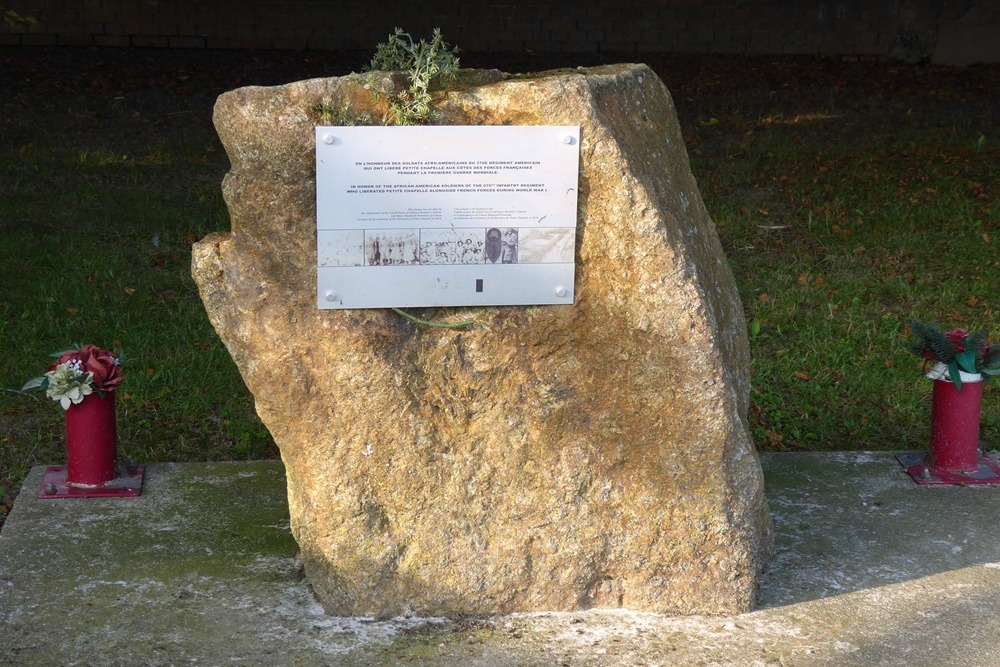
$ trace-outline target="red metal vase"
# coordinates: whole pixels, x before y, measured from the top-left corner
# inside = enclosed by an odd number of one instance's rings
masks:
[[[45,499],[111,497],[135,497],[140,496],[144,474],[144,465],[118,466],[115,405],[116,397],[114,392],[107,392],[103,397],[96,393],[88,394],[80,403],[70,405],[65,414],[67,462],[65,466],[51,466],[47,468],[38,496]]]
[[[932,475],[975,472],[979,470],[979,429],[983,386],[983,382],[963,382],[960,390],[952,381],[934,380],[931,416],[931,442],[928,463]]]
[[[950,380],[941,378],[939,373],[933,380],[933,394],[931,410],[931,440],[929,453],[915,452],[898,453],[896,457],[916,483],[922,485],[971,485],[1000,484],[1000,467],[991,459],[982,453],[979,447],[979,428],[983,390],[982,377],[965,373],[960,389]]]
[[[115,392],[108,392],[103,397],[95,393],[86,396],[80,403],[69,406],[66,413],[67,483],[75,486],[94,487],[105,484],[117,477],[117,438],[115,418]]]

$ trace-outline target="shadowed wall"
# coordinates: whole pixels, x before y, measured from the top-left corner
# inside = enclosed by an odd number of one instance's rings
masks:
[[[249,0],[238,4],[216,0],[0,0],[0,46],[80,46],[254,49],[370,49],[399,25],[417,35],[428,34],[433,27],[441,27],[447,40],[467,51],[502,51],[648,53],[795,54],[898,58],[913,62],[928,60],[949,64],[1000,61],[1000,7],[989,0],[945,2],[938,0],[839,0],[815,1],[791,0],[592,0],[585,2],[550,0],[481,3],[440,0],[416,3],[393,0],[378,2],[315,0]]]

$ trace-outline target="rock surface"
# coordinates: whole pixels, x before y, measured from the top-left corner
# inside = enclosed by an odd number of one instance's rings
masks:
[[[209,315],[255,398],[258,412],[279,445],[286,468],[292,526],[310,582],[327,610],[340,615],[465,614],[614,607],[675,613],[732,613],[750,609],[772,540],[760,466],[746,427],[749,355],[741,304],[716,233],[693,179],[670,95],[654,73],[642,65],[619,65],[514,78],[479,72],[479,83],[436,93],[437,124],[581,125],[581,161],[575,306],[416,310],[427,319],[475,321],[468,331],[422,328],[388,310],[320,311],[315,308],[316,272],[313,108],[327,97],[337,109],[349,100],[356,115],[382,113],[358,81],[350,77],[310,80],[272,88],[244,87],[219,97],[214,121],[233,165],[222,186],[232,217],[232,233],[211,235],[194,246],[193,273]]]

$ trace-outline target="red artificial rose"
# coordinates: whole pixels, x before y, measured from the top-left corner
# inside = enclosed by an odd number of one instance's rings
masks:
[[[97,391],[106,392],[113,391],[122,378],[121,369],[117,357],[110,351],[89,344],[83,346],[78,350],[67,351],[61,355],[53,367],[71,361],[79,361],[81,373],[93,373],[93,388]]]
[[[967,329],[962,328],[957,328],[945,333],[945,335],[952,343],[955,347],[956,353],[960,353],[965,352],[966,348],[964,342],[968,335]]]

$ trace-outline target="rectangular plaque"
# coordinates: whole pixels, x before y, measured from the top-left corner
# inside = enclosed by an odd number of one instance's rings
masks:
[[[323,309],[554,304],[573,304],[573,296],[579,153],[579,126],[494,126],[320,127],[316,127],[317,238],[318,307]]]

